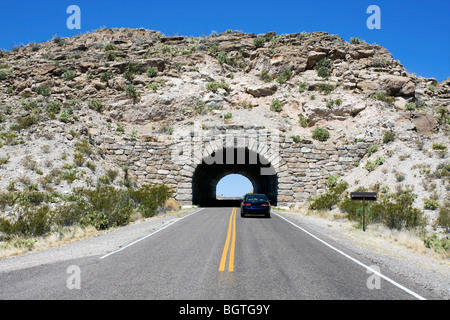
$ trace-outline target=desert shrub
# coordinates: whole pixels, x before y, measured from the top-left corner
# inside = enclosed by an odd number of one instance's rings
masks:
[[[145,185],[140,188],[135,190],[131,188],[129,191],[131,199],[133,200],[137,210],[139,212],[145,217],[150,217],[156,214],[157,208],[162,206],[166,200],[170,198],[173,194],[170,188],[164,185]]]
[[[312,138],[314,139],[322,142],[328,140],[330,136],[330,133],[325,129],[321,128],[317,128],[313,131]]]
[[[215,81],[209,82],[206,85],[206,89],[215,93],[217,92],[220,87],[228,93],[231,89],[229,84],[228,84],[222,79],[220,83]]]
[[[93,99],[88,102],[88,106],[89,108],[98,112],[102,112],[103,110],[102,102],[101,100],[97,100]]]
[[[94,152],[91,145],[88,140],[81,140],[75,143],[75,149],[74,151],[83,155],[89,156],[93,154]]]
[[[316,71],[318,76],[319,76],[325,79],[328,79],[331,74],[333,63],[333,61],[326,58],[323,58],[317,62],[314,68]]]
[[[83,194],[88,205],[88,214],[80,221],[81,225],[86,225],[91,224],[99,230],[107,229],[113,227],[127,225],[129,222],[131,214],[133,210],[133,205],[127,191],[114,188],[115,187],[108,186],[90,190],[85,190]]]
[[[118,51],[114,50],[107,50],[109,51],[105,51],[105,57],[108,61],[112,61],[116,60],[116,59],[118,56]]]
[[[441,143],[433,143],[432,145],[432,149],[435,150],[446,150],[447,148],[447,146],[445,144]]]
[[[70,122],[75,119],[77,118],[73,113],[73,111],[71,107],[64,109],[60,111],[59,117],[59,121],[66,123]]]
[[[283,104],[280,100],[276,99],[274,99],[271,104],[270,109],[271,111],[280,112],[282,111]]]
[[[258,37],[254,39],[254,44],[256,48],[260,48],[264,46],[265,42],[265,38],[263,37]]]
[[[158,70],[156,68],[152,67],[148,67],[148,69],[146,71],[147,76],[151,78],[157,77],[158,75]]]
[[[218,53],[217,58],[219,63],[222,64],[227,63],[229,62],[227,56],[225,52],[222,51]]]
[[[440,253],[446,253],[450,252],[450,239],[447,237],[441,237],[438,233],[434,233],[424,238],[424,245],[428,248],[432,249],[437,252]]]
[[[341,181],[331,188],[326,192],[322,194],[312,198],[308,209],[317,210],[331,210],[334,205],[338,204],[343,193],[348,187],[348,183],[344,181]]]
[[[53,220],[53,212],[50,210],[48,205],[46,205],[36,209],[35,207],[29,205],[17,207],[13,213],[11,218],[0,217],[0,231],[4,234],[7,239],[9,239],[15,236],[24,237],[36,237],[43,236],[49,233],[51,229]]]
[[[429,198],[431,199],[425,199],[423,200],[424,204],[424,209],[431,210],[435,210],[440,207],[440,202],[438,200]]]
[[[369,156],[378,151],[379,147],[379,146],[375,144],[376,145],[371,145],[368,149],[368,156]]]
[[[100,76],[100,81],[102,82],[106,82],[113,78],[115,76],[110,72],[103,72]]]
[[[129,84],[125,89],[125,91],[128,97],[132,99],[136,99],[140,96],[139,95],[136,90],[133,84]]]
[[[448,231],[450,227],[450,201],[446,201],[440,208],[437,220],[436,221],[436,225],[440,226],[444,228]]]
[[[413,208],[413,203],[416,197],[410,189],[399,189],[394,193],[388,193],[382,196],[377,203],[372,204],[371,210],[376,217],[388,227],[391,229],[395,229],[400,230],[404,228],[412,228],[421,227],[425,225],[424,213],[420,210],[416,208]]]
[[[5,70],[0,70],[0,80],[4,80],[11,74],[11,70],[7,69]]]
[[[289,69],[284,69],[282,73],[277,77],[277,82],[281,83],[279,84],[284,84],[284,83],[292,78],[293,74],[291,70]]]
[[[308,127],[309,125],[309,121],[306,117],[301,114],[300,116],[299,114],[299,124],[304,128]]]
[[[76,76],[76,72],[71,70],[66,70],[63,74],[63,78],[67,81],[69,81],[73,80]]]
[[[374,171],[377,167],[381,165],[385,162],[385,158],[381,157],[378,157],[374,162],[368,161],[367,162],[365,166],[366,169],[370,172]]]
[[[115,44],[113,43],[107,43],[109,44],[105,44],[103,47],[104,50],[107,51],[115,50],[116,48]]]
[[[395,137],[395,133],[394,132],[389,130],[390,131],[386,131],[383,136],[383,141],[384,143],[388,143],[392,141],[394,141]]]
[[[358,37],[351,37],[350,39],[350,43],[355,44],[361,44],[362,42],[360,38]]]
[[[56,101],[49,102],[46,106],[46,110],[47,114],[50,118],[54,119],[61,109],[61,102],[56,100]]]
[[[327,95],[331,93],[335,88],[332,84],[324,83],[322,83],[318,85],[317,90],[322,93]]]

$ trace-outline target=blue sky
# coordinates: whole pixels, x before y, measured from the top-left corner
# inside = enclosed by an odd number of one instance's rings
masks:
[[[264,33],[275,30],[278,34],[289,33],[323,31],[338,35],[347,41],[352,37],[358,37],[370,43],[376,43],[384,46],[402,63],[409,72],[426,77],[433,77],[441,81],[450,76],[450,0],[369,1],[329,0],[316,1],[290,0],[269,1],[265,0],[253,1],[236,0],[218,1],[178,0],[130,0],[126,1],[104,0],[87,1],[83,0],[0,0],[0,11],[2,15],[0,22],[0,48],[9,49],[16,45],[49,40],[56,34],[65,37],[96,30],[100,27],[116,27],[143,28],[158,30],[167,35],[177,35],[196,36],[209,35],[212,31],[223,32],[228,29],[239,30],[250,33]],[[66,13],[67,7],[73,4],[81,8],[81,30],[69,30],[66,25],[67,18],[71,15]],[[377,5],[381,10],[381,29],[367,29],[366,22],[370,15],[365,12],[370,5]]]
[[[66,37],[93,31],[101,27],[116,28],[143,28],[160,31],[166,35],[200,36],[209,35],[214,31],[219,33],[231,29],[256,34],[274,31],[278,34],[321,31],[339,35],[347,41],[352,37],[358,37],[369,43],[377,43],[387,48],[393,55],[394,59],[399,60],[407,70],[420,76],[437,78],[438,82],[450,77],[450,0],[411,0],[407,1],[355,0],[325,0],[317,1],[289,0],[269,1],[265,0],[253,1],[236,0],[216,1],[182,0],[130,0],[126,1],[104,0],[37,0],[0,0],[1,23],[0,48],[10,50],[13,46],[49,40],[55,35]],[[248,192],[249,181],[245,178],[236,175],[227,177],[228,183],[221,183],[217,191],[226,195],[239,195]],[[69,5],[78,5],[81,10],[81,30],[68,30],[66,23],[70,15],[66,12]],[[370,5],[377,5],[381,11],[381,29],[368,29],[366,22],[370,16],[366,11]]]

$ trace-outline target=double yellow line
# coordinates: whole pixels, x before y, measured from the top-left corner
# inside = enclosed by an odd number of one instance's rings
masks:
[[[233,208],[229,221],[228,231],[226,240],[221,259],[219,269],[219,271],[225,271],[226,261],[230,244],[231,239],[231,244],[229,261],[228,266],[228,272],[234,272],[234,256],[235,252],[236,230],[236,216],[237,208]]]

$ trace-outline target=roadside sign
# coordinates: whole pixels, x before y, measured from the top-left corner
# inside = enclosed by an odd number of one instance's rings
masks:
[[[352,201],[363,201],[363,229],[364,233],[366,231],[365,216],[365,201],[377,201],[377,193],[375,192],[352,192],[350,195]]]

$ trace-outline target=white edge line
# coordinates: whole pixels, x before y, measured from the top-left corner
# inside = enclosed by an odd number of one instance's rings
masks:
[[[103,259],[109,256],[119,252],[143,240],[150,237],[159,232],[180,221],[204,209],[200,209],[196,211],[195,211],[176,220],[169,222],[168,224],[161,228],[149,234],[130,243],[125,246],[121,247],[121,248],[111,252],[99,258],[99,259]]]
[[[425,298],[405,287],[393,280],[366,265],[336,248],[314,235],[304,229],[286,218],[277,213],[273,212],[274,214],[293,225],[307,234],[329,247],[344,256],[363,267],[384,279],[394,285],[420,300],[426,300]]]

